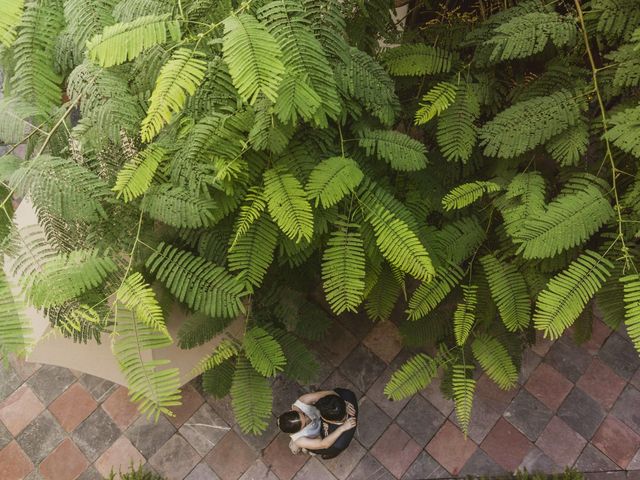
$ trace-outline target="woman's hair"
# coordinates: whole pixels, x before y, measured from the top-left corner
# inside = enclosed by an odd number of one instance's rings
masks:
[[[298,412],[294,411],[289,411],[280,415],[277,422],[279,427],[283,432],[288,433],[295,433],[300,431],[302,424]]]
[[[346,415],[346,405],[344,400],[339,395],[328,395],[321,398],[315,403],[315,407],[319,410],[322,417],[327,420],[332,421],[342,421]]]

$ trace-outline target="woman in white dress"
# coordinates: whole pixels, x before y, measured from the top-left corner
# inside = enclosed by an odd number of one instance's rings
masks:
[[[339,438],[342,433],[355,427],[356,423],[355,419],[349,419],[333,432],[324,438],[320,436],[322,423],[320,412],[313,404],[322,398],[328,395],[334,395],[334,391],[322,391],[302,395],[292,406],[292,410],[284,413],[278,418],[277,422],[280,429],[284,432],[290,434],[291,440],[289,445],[292,453],[297,454],[302,450],[306,453],[311,453],[307,450],[319,450],[331,447],[335,441]]]

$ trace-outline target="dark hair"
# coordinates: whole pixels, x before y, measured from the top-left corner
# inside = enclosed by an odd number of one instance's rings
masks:
[[[300,431],[302,424],[298,412],[294,411],[289,411],[280,415],[277,422],[279,427],[283,432],[288,433],[295,433]]]
[[[339,421],[343,420],[346,414],[346,405],[344,400],[339,395],[328,395],[318,400],[315,404],[323,418],[330,421]]]

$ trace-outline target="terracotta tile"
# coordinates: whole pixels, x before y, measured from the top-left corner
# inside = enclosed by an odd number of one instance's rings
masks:
[[[102,405],[102,407],[112,419],[120,429],[124,431],[127,428],[137,419],[140,414],[135,404],[130,401],[128,389],[123,386],[119,386]]]
[[[348,448],[335,458],[328,460],[321,460],[324,466],[339,480],[345,480],[354,469],[362,458],[367,452],[365,448],[356,440],[354,440],[349,444]]]
[[[401,477],[418,455],[422,449],[420,445],[408,434],[393,422],[372,448],[371,452],[389,471],[397,477]]]
[[[500,389],[487,375],[483,374],[476,382],[476,395],[484,399],[488,400],[495,410],[501,411],[507,408],[515,396],[518,392],[517,388],[506,390]]]
[[[205,460],[222,480],[237,480],[246,469],[253,463],[258,454],[251,448],[233,431],[229,431],[225,436],[212,450],[205,458]]]
[[[542,359],[539,355],[529,348],[524,351],[521,364],[518,381],[520,385],[523,385],[529,378],[531,374],[537,367],[541,363]]]
[[[204,403],[204,399],[191,384],[189,384],[182,388],[182,403],[180,406],[174,407],[170,410],[174,413],[174,417],[168,417],[169,421],[177,428],[180,428],[185,421],[191,417],[200,406]]]
[[[128,438],[121,436],[95,461],[95,468],[106,478],[112,470],[116,473],[127,471],[132,464],[135,469],[145,463],[145,459],[142,455],[133,445]]]
[[[16,436],[33,420],[44,410],[44,406],[28,385],[23,385],[0,404],[0,418],[12,435]]]
[[[239,480],[279,480],[277,476],[267,467],[261,459],[258,459],[246,470]]]
[[[604,409],[610,409],[613,405],[627,383],[610,368],[598,358],[594,358],[586,371],[578,381],[576,385],[600,404]]]
[[[497,463],[507,471],[515,471],[533,446],[531,442],[508,422],[504,418],[500,418],[494,427],[482,443],[481,448]]]
[[[46,458],[42,462],[39,467],[40,473],[45,480],[74,480],[80,476],[85,470],[89,464],[86,458],[71,439],[67,438]]]
[[[549,423],[536,442],[536,445],[558,465],[563,468],[572,466],[577,459],[587,442],[583,437],[573,430],[563,421],[559,417],[554,417]]]
[[[590,354],[595,355],[599,350],[605,341],[612,332],[610,328],[599,319],[595,317],[593,324],[592,333],[591,337],[588,341],[583,344],[583,348],[587,350]]]
[[[278,476],[280,480],[291,480],[294,476],[306,462],[310,456],[302,454],[293,455],[289,448],[289,444],[290,438],[288,434],[280,433],[265,450],[262,459],[265,464]]]
[[[530,393],[552,410],[555,411],[562,403],[573,387],[572,383],[551,366],[545,363],[541,363],[531,375],[525,386]]]
[[[596,433],[592,441],[595,446],[603,452],[611,459],[617,463],[621,468],[626,469],[631,462],[640,447],[640,437],[627,426],[619,420],[609,415],[604,421]]]
[[[378,322],[365,338],[363,342],[367,347],[388,364],[398,355],[402,348],[402,338],[396,325],[390,321]]]
[[[17,358],[16,356],[12,355],[10,358],[10,363],[13,368],[23,381],[25,381],[41,368],[43,366],[41,364],[34,362],[29,362],[21,358]]]
[[[79,383],[75,383],[56,399],[52,403],[49,407],[49,411],[54,415],[62,427],[68,432],[72,431],[86,418],[96,409],[97,403],[86,389]]]
[[[31,461],[20,447],[17,442],[13,441],[0,450],[0,478],[3,480],[21,480],[32,471],[34,467]]]
[[[369,451],[363,458],[356,467],[353,472],[349,475],[348,480],[395,480],[395,478]],[[309,480],[315,480],[314,478]]]
[[[378,378],[366,393],[367,398],[372,401],[390,417],[395,419],[408,403],[410,398],[394,401],[390,400],[384,393],[385,387],[389,381],[395,369],[391,367],[387,367],[383,373]]]
[[[427,452],[447,470],[451,475],[457,475],[469,459],[473,454],[477,448],[476,444],[470,439],[465,439],[464,435],[461,430],[448,420],[440,430],[426,447]]]

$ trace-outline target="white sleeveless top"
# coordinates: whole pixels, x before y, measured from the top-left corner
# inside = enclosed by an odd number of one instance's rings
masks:
[[[311,421],[302,429],[294,434],[290,434],[291,439],[294,441],[303,437],[314,438],[320,435],[321,427],[321,416],[319,410],[314,406],[303,403],[298,400],[292,406],[299,408]]]

